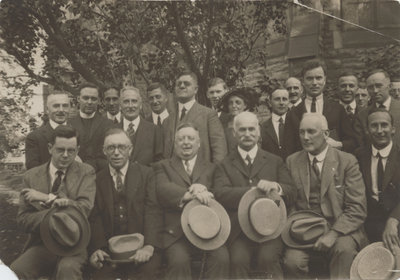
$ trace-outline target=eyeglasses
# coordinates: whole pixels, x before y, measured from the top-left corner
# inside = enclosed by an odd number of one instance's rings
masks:
[[[191,84],[191,82],[187,81],[177,81],[176,84],[177,87],[179,87],[183,84],[185,87],[189,87]]]
[[[121,152],[125,152],[132,146],[128,145],[124,145],[120,144],[122,145],[110,145],[105,147],[105,151],[108,153],[113,153],[117,149]]]

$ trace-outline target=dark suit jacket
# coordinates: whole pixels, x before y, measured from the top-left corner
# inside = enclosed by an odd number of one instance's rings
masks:
[[[140,117],[140,123],[134,134],[131,138],[133,149],[131,156],[131,162],[137,162],[144,165],[150,165],[150,164],[160,160],[163,158],[163,137],[161,128],[158,127],[152,123]],[[120,128],[123,128],[123,120],[119,125]]]
[[[215,169],[215,165],[203,160],[198,156],[190,178],[185,170],[181,159],[174,155],[171,159],[167,159],[159,162],[154,165],[157,184],[156,185],[156,190],[157,198],[162,209],[164,221],[162,233],[163,248],[167,248],[184,235],[181,225],[181,214],[183,209],[180,204],[182,197],[191,185],[195,183],[202,184],[208,188],[211,186],[213,174]]]
[[[237,238],[241,231],[237,216],[237,212],[240,200],[245,193],[252,187],[257,185],[261,179],[278,182],[283,190],[283,197],[288,208],[292,205],[296,197],[296,192],[292,181],[288,171],[282,159],[277,156],[263,150],[259,148],[252,166],[251,172],[249,173],[246,166],[237,149],[229,154],[218,166],[214,176],[212,192],[213,191],[216,200],[222,204],[229,214],[231,221],[231,233],[228,242],[232,242]]]
[[[92,167],[87,164],[74,161],[69,167],[59,189],[58,197],[68,198],[72,201],[73,205],[77,207],[83,212],[86,217],[88,216],[93,206],[96,189],[95,182],[95,173]],[[32,233],[26,247],[40,243],[40,235],[39,230],[41,222],[49,210],[47,209],[39,210],[26,201],[22,195],[20,195],[19,209],[17,217],[17,222],[19,226],[23,228],[26,233]],[[45,163],[45,164],[32,168],[25,173],[23,182],[24,188],[31,188],[46,194],[50,193],[51,189],[51,183],[48,169],[49,167],[49,163]]]
[[[161,223],[159,210],[155,195],[155,182],[152,170],[149,168],[136,163],[130,163],[126,174],[125,183],[126,189],[128,228],[128,233],[140,233],[144,235],[145,245],[149,244],[155,247],[160,247],[159,236],[159,227]],[[106,249],[108,246],[108,240],[115,235],[113,227],[114,209],[113,193],[114,183],[108,166],[98,173],[96,179],[96,185],[97,189],[94,207],[89,219],[91,227],[91,240],[89,246],[89,252],[91,253],[98,249]]]
[[[351,122],[342,105],[335,101],[330,100],[324,97],[323,108],[323,114],[326,118],[328,123],[328,127],[330,131],[330,135],[334,140],[341,141],[343,145],[343,150],[347,152],[354,152],[357,142],[357,138],[355,133],[353,130]],[[285,137],[288,141],[287,151],[288,149],[288,155],[301,150],[302,148],[299,136],[299,127],[303,114],[307,112],[304,101],[304,100],[299,105],[291,109],[288,113],[286,119],[287,124],[285,128],[286,133]]]
[[[50,160],[50,156],[48,148],[48,144],[53,136],[54,130],[51,126],[49,122],[46,124],[29,133],[26,138],[25,143],[25,163],[27,170],[40,165],[44,164]]]
[[[200,136],[200,147],[198,155],[207,161],[216,162],[222,161],[227,152],[226,142],[223,128],[218,118],[217,112],[196,102],[186,114],[182,122],[190,122],[198,128]],[[176,129],[180,123],[176,117],[180,115],[175,111],[173,114],[171,113],[168,118],[164,120],[163,126],[164,144],[164,158],[171,158],[173,154],[175,135]]]
[[[104,117],[100,115],[100,113],[96,112],[93,118],[92,122],[92,126],[88,129],[84,126],[82,119],[79,115],[73,118],[69,121],[71,125],[78,131],[80,139],[80,148],[78,154],[82,161],[87,163],[91,165],[95,168],[96,172],[107,166],[107,161],[103,151],[104,138],[106,131],[114,126],[113,122]]]
[[[265,122],[261,125],[261,141],[262,139],[261,145],[262,149],[278,156],[285,160],[287,156],[288,156],[286,147],[287,145],[287,137],[284,137],[281,142],[282,142],[280,146],[278,139],[278,138],[276,133],[272,122],[272,117]],[[284,131],[286,131],[286,128],[284,128]]]
[[[334,148],[329,147],[324,161],[321,173],[321,209],[324,216],[331,224],[334,230],[345,235],[352,235],[355,241],[363,248],[367,241],[363,226],[364,221],[367,215],[367,207],[366,202],[365,187],[357,160],[353,155],[338,150]],[[296,210],[301,210],[310,209],[309,205],[310,185],[309,160],[307,152],[303,150],[291,155],[287,158],[287,165],[297,188],[297,193]]]
[[[358,138],[358,142],[359,146],[366,146],[370,144],[367,134],[367,119],[369,111],[377,107],[374,102],[373,104],[364,109],[359,112],[354,123],[354,129],[356,133]],[[394,121],[395,133],[393,141],[397,146],[400,146],[400,101],[396,100],[392,98],[390,106],[389,111],[392,116]]]

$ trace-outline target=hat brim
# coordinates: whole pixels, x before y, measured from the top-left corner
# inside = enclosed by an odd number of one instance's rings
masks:
[[[110,263],[113,264],[131,263],[134,262],[134,259],[123,259],[119,260],[110,258],[105,258],[105,261]]]
[[[85,250],[89,243],[90,239],[90,226],[88,221],[84,214],[80,210],[74,206],[69,206],[65,207],[54,207],[50,209],[45,216],[40,224],[40,236],[42,241],[47,249],[56,255],[61,256],[71,256],[76,254]],[[80,229],[81,233],[80,239],[77,244],[73,248],[69,247],[63,246],[54,240],[50,232],[49,223],[50,216],[57,212],[63,212],[68,214],[78,225]]]
[[[252,188],[243,195],[239,203],[238,210],[238,218],[239,224],[242,230],[248,238],[256,242],[260,243],[277,238],[281,233],[286,223],[287,217],[287,212],[285,204],[282,198],[280,198],[279,208],[280,212],[280,222],[278,228],[270,235],[264,236],[255,231],[255,230],[251,224],[248,213],[250,206],[256,199],[261,198],[267,198],[266,194],[257,188]]]
[[[355,257],[351,266],[350,275],[350,279],[353,280],[363,280],[360,276],[358,272],[358,269],[360,261],[365,254],[372,250],[374,250],[379,247],[384,247],[384,246],[383,242],[374,242],[363,248]],[[400,254],[395,254],[397,255],[394,255],[395,262],[395,266],[394,270],[400,270]],[[386,280],[392,280],[399,279],[400,277],[400,272],[393,272],[389,278],[386,278]],[[400,248],[399,251],[400,253]],[[371,279],[373,278],[372,276]]]
[[[196,235],[191,229],[189,225],[188,218],[190,210],[196,206],[203,205],[196,199],[192,199],[184,208],[181,217],[181,225],[184,233],[187,239],[195,246],[200,249],[205,250],[214,250],[222,246],[227,240],[229,236],[231,228],[231,224],[229,216],[223,206],[212,198],[208,206],[213,209],[220,219],[221,227],[219,232],[216,236],[211,239],[203,239]]]
[[[321,215],[313,211],[309,210],[302,210],[292,213],[287,219],[287,221],[281,234],[281,237],[286,246],[296,249],[303,249],[312,248],[314,247],[314,243],[306,244],[301,244],[294,240],[292,238],[290,234],[290,229],[293,222],[299,219],[313,217],[322,217]]]

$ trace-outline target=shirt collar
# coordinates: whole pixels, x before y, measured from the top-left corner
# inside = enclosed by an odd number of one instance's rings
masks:
[[[347,104],[345,103],[340,100],[339,99],[339,103],[346,109],[346,108],[349,104],[353,111],[354,110],[356,109],[356,102],[354,99],[351,103]]]
[[[193,168],[196,162],[197,158],[197,153],[192,159],[188,160],[189,164],[189,165],[193,171]],[[185,167],[185,161],[187,160],[182,159],[182,162]]]
[[[129,164],[129,159],[124,166],[120,169],[120,171],[122,175],[122,177],[126,177],[124,176],[126,175]],[[117,176],[117,170],[110,165],[109,166],[111,176],[113,176],[113,177]]]
[[[323,162],[326,156],[329,145],[327,145],[325,149],[317,155],[315,156],[309,153],[308,154],[308,155],[310,162],[313,162],[313,159],[316,158],[317,158],[318,163],[319,162]]]
[[[323,93],[322,93],[316,97],[317,102],[318,101],[323,99]],[[312,101],[313,97],[311,97],[308,95],[306,95],[306,99]]]
[[[158,116],[160,116],[161,120],[163,120],[169,116],[168,110],[166,109],[164,109],[164,111],[162,113],[158,114],[152,111],[152,118],[156,123],[157,121]]]
[[[96,112],[93,112],[93,113],[89,115],[81,111],[79,111],[79,114],[81,118],[86,119],[92,119],[94,116]]]
[[[187,102],[183,104],[183,103],[178,102],[178,107],[180,113],[182,111],[182,107],[185,107],[187,113],[190,110],[196,101],[195,99],[192,100]]]
[[[238,151],[243,160],[245,160],[247,156],[248,155],[249,155],[252,161],[253,162],[257,154],[258,149],[258,145],[256,144],[250,151],[246,151],[241,148],[238,145]]]
[[[123,124],[124,128],[123,128],[126,132],[128,128],[130,123],[132,123],[134,126],[135,132],[138,128],[140,123],[140,116],[139,116],[132,121],[127,120],[124,116],[123,120]]]
[[[296,103],[295,103],[291,106],[296,106],[300,104],[302,102],[302,98],[299,98]]]
[[[121,112],[119,112],[115,115],[113,115],[108,112],[107,113],[107,118],[114,121],[116,118],[118,122],[120,122],[121,116]]]
[[[372,144],[372,153],[374,157],[376,157],[378,152],[380,153],[381,157],[386,158],[388,157],[392,148],[393,144],[392,140],[386,147],[380,150],[376,149]]]
[[[272,120],[274,122],[278,122],[279,124],[279,119],[282,118],[285,123],[286,114],[288,113],[286,113],[281,116],[278,115],[274,113],[271,114]]]
[[[54,129],[55,129],[60,125],[66,125],[66,122],[65,122],[61,124],[59,124],[50,119],[49,122],[50,126]]]
[[[391,96],[389,96],[383,104],[385,106],[386,110],[389,110],[390,108],[391,100]],[[379,109],[380,104],[376,103],[376,107],[378,107]]]
[[[49,166],[49,171],[50,175],[54,178],[57,176],[56,173],[59,170],[63,171],[63,172],[65,176],[66,170],[59,169],[54,166],[51,160]]]

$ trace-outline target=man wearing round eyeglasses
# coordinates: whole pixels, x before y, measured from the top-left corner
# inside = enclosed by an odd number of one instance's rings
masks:
[[[113,128],[106,132],[103,149],[108,161],[108,167],[97,174],[96,183],[97,189],[94,208],[89,219],[91,226],[91,241],[89,246],[90,264],[96,269],[93,275],[93,279],[108,279],[123,278],[154,279],[161,261],[158,251],[160,247],[158,243],[160,239],[157,235],[158,231],[157,227],[161,225],[159,208],[156,203],[154,192],[154,177],[151,169],[138,163],[128,161],[133,150],[130,138],[125,131],[119,128]],[[116,267],[106,260],[110,257],[107,247],[109,238],[119,235],[131,234],[132,233],[140,233],[144,235],[145,245],[133,255],[128,263],[120,264]]]

